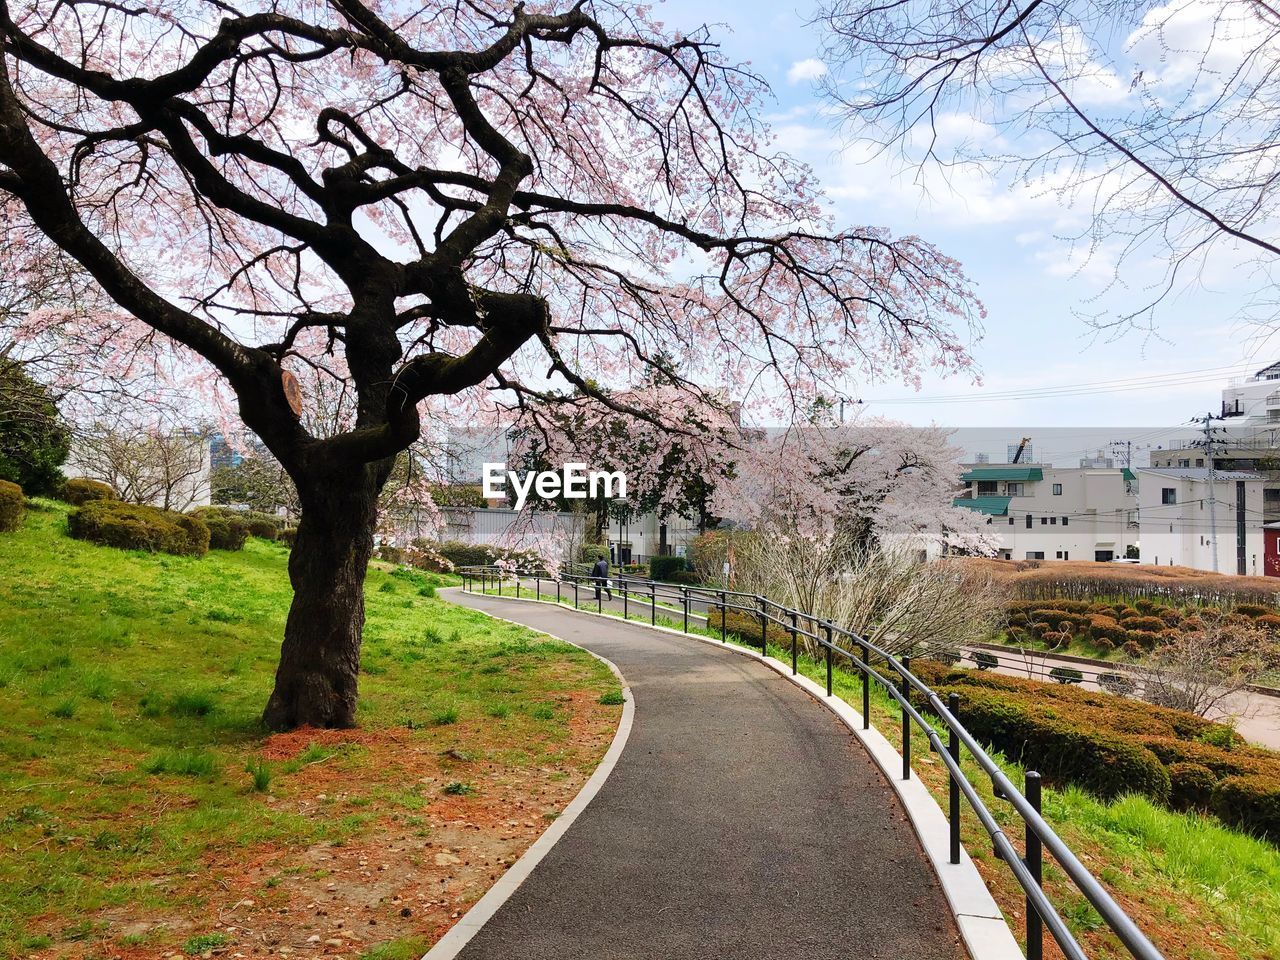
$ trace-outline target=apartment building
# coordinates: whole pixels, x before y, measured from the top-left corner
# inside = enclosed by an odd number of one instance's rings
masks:
[[[1185,566],[1228,574],[1264,575],[1264,477],[1253,472],[1221,470],[1210,471],[1207,466],[1139,469],[1139,525],[1143,563]]]
[[[1125,556],[1128,548],[1138,542],[1138,503],[1134,474],[1127,469],[1088,467],[1068,468],[1037,464],[971,464],[960,477],[966,487],[953,503],[985,515],[1002,542],[998,556],[1008,559],[1108,561]]]

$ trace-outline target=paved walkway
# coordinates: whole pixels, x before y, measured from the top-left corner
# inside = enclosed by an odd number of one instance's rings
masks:
[[[966,955],[944,897],[896,797],[862,747],[836,717],[763,665],[703,643],[545,605],[449,590],[447,599],[568,639],[615,662],[630,683],[636,706],[634,726],[620,760],[595,798],[524,883],[459,954],[467,960],[832,960],[858,957],[867,960],[959,960]]]

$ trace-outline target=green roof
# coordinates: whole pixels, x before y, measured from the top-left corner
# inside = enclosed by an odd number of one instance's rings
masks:
[[[1015,465],[1002,465],[1000,466],[981,466],[972,468],[961,476],[961,481],[1038,481],[1043,480],[1043,470],[1039,467],[1023,467]]]
[[[957,498],[952,501],[955,506],[962,507],[984,514],[996,516],[1007,516],[1008,506],[1012,498],[1005,496],[980,496],[971,498]]]
[[[1122,473],[1123,479],[1127,482],[1136,482],[1136,476],[1132,470],[1126,467],[1122,469]]]

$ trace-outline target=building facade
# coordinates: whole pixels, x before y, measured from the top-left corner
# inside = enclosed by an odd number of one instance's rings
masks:
[[[1264,476],[1250,472],[1210,469],[1206,466],[1139,469],[1139,522],[1143,562],[1162,566],[1175,565],[1228,574],[1264,575]]]
[[[1041,464],[973,464],[960,476],[966,487],[954,504],[983,513],[1001,541],[1000,558],[1018,560],[1088,560],[1104,562],[1123,557],[1138,541],[1138,502],[1134,474],[1126,469],[1084,467],[1078,468],[1054,467]]]

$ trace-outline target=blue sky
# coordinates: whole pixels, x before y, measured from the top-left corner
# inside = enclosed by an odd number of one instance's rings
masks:
[[[1172,425],[1218,405],[1225,378],[1280,360],[1280,342],[1259,335],[1258,328],[1242,319],[1253,289],[1239,264],[1212,261],[1192,289],[1181,289],[1159,308],[1154,329],[1101,337],[1086,324],[1083,315],[1121,311],[1159,277],[1156,263],[1146,273],[1140,260],[1126,261],[1120,273],[1128,289],[1115,285],[1115,271],[1106,253],[1074,262],[1066,234],[1088,222],[1087,210],[1069,208],[1054,195],[1010,190],[975,171],[958,173],[949,184],[936,174],[920,185],[914,169],[890,157],[873,158],[829,117],[812,81],[821,42],[818,27],[806,25],[814,6],[777,4],[755,0],[673,0],[655,7],[655,16],[672,28],[687,30],[708,22],[730,58],[748,61],[773,87],[776,99],[771,120],[784,148],[813,166],[834,202],[838,223],[884,225],[899,233],[917,233],[963,262],[988,310],[984,337],[972,348],[984,381],[979,388],[961,380],[927,381],[913,403],[885,402],[914,394],[901,383],[863,384],[850,387],[874,412],[915,423],[937,422],[953,426],[1043,425],[1047,426]],[[1109,392],[1086,386],[1045,399],[1017,397],[1023,390],[1115,383],[1128,380],[1125,390]],[[997,396],[1005,397],[980,401],[931,402],[943,397]],[[963,119],[956,118],[956,136],[968,136]]]

